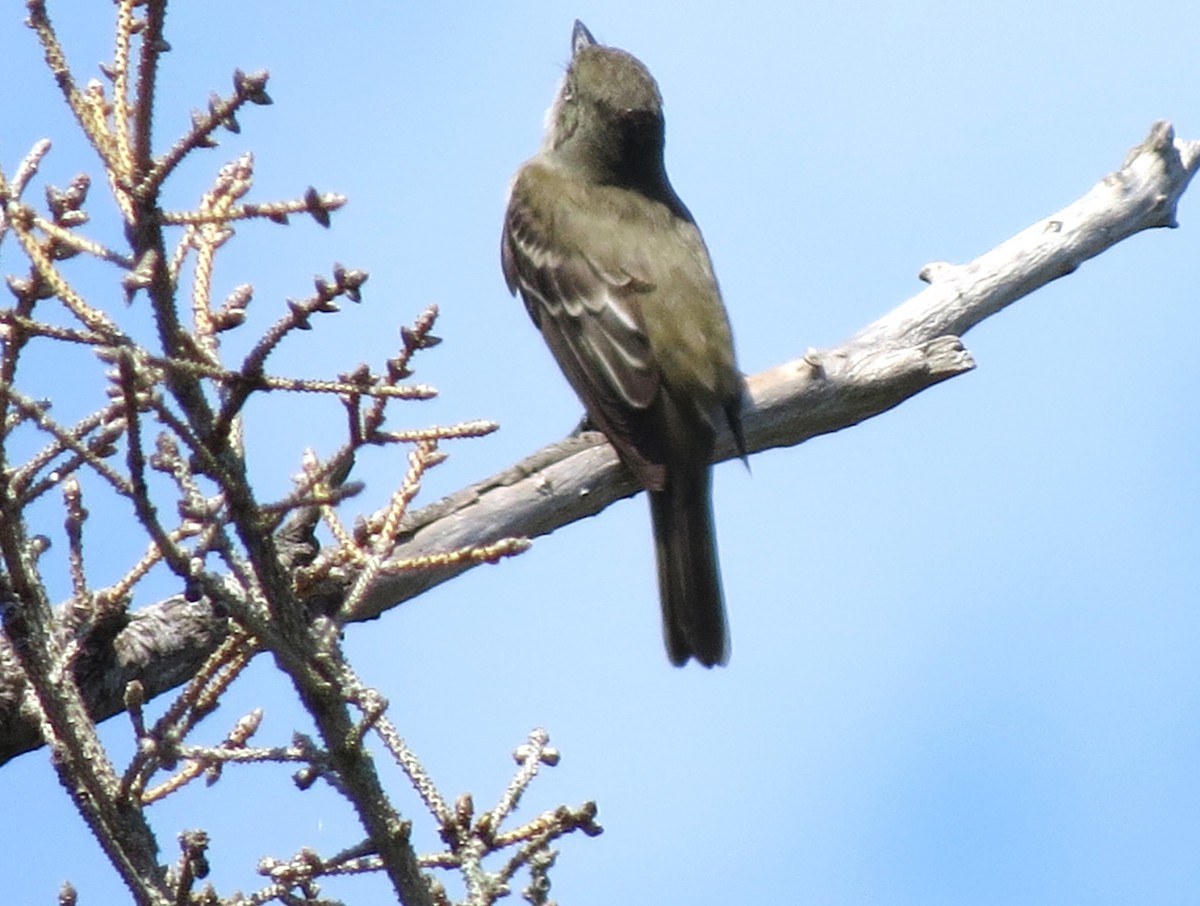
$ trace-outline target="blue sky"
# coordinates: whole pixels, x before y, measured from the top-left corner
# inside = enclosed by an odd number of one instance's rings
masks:
[[[734,656],[726,670],[671,669],[661,648],[647,505],[635,498],[541,540],[521,559],[479,569],[346,635],[363,676],[390,697],[395,721],[447,793],[492,802],[512,772],[508,754],[533,726],[547,726],[564,759],[535,785],[523,812],[596,798],[605,835],[563,841],[553,895],[564,904],[773,901],[830,904],[1193,903],[1200,899],[1200,665],[1200,480],[1197,476],[1200,304],[1200,208],[1185,194],[1176,230],[1139,235],[986,322],[965,338],[980,367],[852,430],[716,469],[716,507]],[[1095,3],[751,3],[685,16],[674,3],[347,4],[213,2],[175,4],[157,131],[163,148],[214,89],[226,93],[232,67],[271,69],[274,106],[246,111],[240,133],[191,163],[172,189],[180,207],[192,204],[219,165],[248,149],[257,157],[256,201],[299,195],[309,183],[351,198],[328,232],[307,223],[244,226],[217,266],[220,288],[252,281],[263,324],[336,260],[371,271],[365,301],[279,353],[277,370],[330,374],[392,354],[399,326],[436,301],[444,344],[417,360],[418,378],[441,389],[439,401],[393,410],[393,425],[494,418],[503,426],[492,438],[458,443],[425,484],[424,503],[501,469],[572,428],[580,409],[500,275],[496,245],[508,178],[536,147],[578,15],[598,38],[636,53],[656,74],[666,101],[668,171],[705,233],[723,286],[743,369],[750,374],[837,342],[921,289],[915,274],[929,261],[964,262],[1085,193],[1164,117],[1186,138],[1200,138],[1198,8],[1191,2]],[[222,891],[255,889],[254,860],[309,845],[330,853],[359,839],[350,811],[328,791],[297,793],[283,771],[247,767],[210,791],[190,790],[152,814],[164,842],[196,825],[213,833],[215,879]],[[119,902],[123,891],[37,752],[0,769],[0,803],[22,822],[0,821],[0,859],[9,903],[47,903],[68,876],[89,902]],[[58,185],[95,163],[81,150],[17,9],[0,18],[0,159],[8,172],[38,137],[56,140],[42,175]],[[249,437],[262,494],[283,491],[305,445],[331,451],[342,423],[336,404],[268,398]],[[246,709],[265,706],[264,741],[286,741],[299,725],[284,683],[265,660],[253,667],[206,730],[215,741]],[[108,56],[108,5],[86,15],[60,1],[57,18],[81,73]],[[369,505],[378,505],[403,472],[398,456],[378,454],[362,463]],[[381,902],[384,888],[370,880],[326,886],[349,902]],[[103,733],[120,764],[130,751],[126,722],[114,719]],[[73,371],[55,368],[45,389],[74,398]],[[120,532],[92,538],[94,563],[119,546]],[[416,802],[386,766],[402,808],[420,820]],[[99,181],[91,204],[104,230]],[[6,244],[0,271],[19,267]]]

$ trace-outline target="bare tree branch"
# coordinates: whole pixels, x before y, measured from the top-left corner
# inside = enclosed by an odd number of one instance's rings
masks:
[[[842,345],[807,355],[749,378],[751,402],[743,417],[748,450],[754,452],[799,444],[815,436],[841,430],[888,410],[936,383],[972,369],[975,365],[958,338],[973,326],[1133,234],[1152,227],[1176,227],[1175,206],[1200,164],[1200,142],[1176,140],[1172,126],[1162,121],[1154,125],[1145,141],[1131,150],[1121,169],[1107,176],[1082,198],[965,265],[932,264],[920,272],[930,287],[865,327]],[[602,437],[594,434],[547,447],[508,470],[413,515],[410,540],[396,551],[397,557],[415,557],[454,546],[484,544],[500,536],[537,536],[589,515],[639,490]],[[382,579],[355,618],[369,618],[465,570],[464,565],[441,572],[408,573]],[[731,438],[725,437],[718,450],[719,460],[735,456]]]
[[[1121,167],[1071,205],[1040,221],[967,264],[928,264],[920,275],[930,286],[832,349],[816,351],[747,379],[751,400],[744,417],[747,442],[752,452],[798,444],[812,437],[844,429],[894,407],[928,387],[975,367],[959,338],[976,324],[1137,232],[1156,227],[1176,227],[1176,205],[1200,164],[1200,142],[1177,140],[1169,123],[1155,123],[1145,141],[1133,148]],[[353,612],[340,615],[345,620],[368,620],[488,558],[446,559],[443,552],[468,548],[482,549],[502,538],[541,535],[599,511],[639,490],[601,435],[583,434],[546,447],[500,473],[404,518],[401,538],[390,562],[423,561],[444,565],[401,573],[383,569]],[[85,646],[75,668],[90,711],[98,720],[122,711],[125,686],[136,678],[151,697],[188,679],[226,635],[226,621],[204,599],[193,603],[178,597],[135,611],[120,628],[100,627]],[[41,744],[40,728],[23,705],[25,693],[10,651],[0,644],[0,764]],[[346,567],[313,598],[325,613],[337,612],[358,577],[358,568]],[[281,545],[311,543],[302,530],[295,538],[281,538]],[[734,455],[729,437],[717,451],[721,460]]]

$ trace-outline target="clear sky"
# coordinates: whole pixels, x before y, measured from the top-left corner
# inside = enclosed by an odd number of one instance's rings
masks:
[[[852,430],[716,469],[716,506],[734,655],[725,670],[671,669],[662,650],[648,514],[640,497],[541,540],[522,558],[476,571],[347,634],[347,647],[448,796],[470,789],[482,805],[498,796],[512,770],[508,754],[534,725],[547,727],[564,760],[539,780],[521,812],[597,799],[604,836],[564,840],[553,895],[563,903],[1180,904],[1200,902],[1200,411],[1200,205],[1185,195],[1178,230],[1141,234],[983,324],[965,338],[980,367]],[[666,101],[669,173],[706,234],[731,314],[743,369],[750,374],[837,342],[922,288],[915,275],[929,261],[964,262],[1085,193],[1164,117],[1186,138],[1200,138],[1200,8],[1191,0],[969,3],[738,3],[707,10],[657,0],[435,4],[179,2],[167,17],[172,46],[157,124],[161,147],[187,127],[189,110],[229,87],[232,67],[271,69],[274,106],[247,110],[241,132],[192,162],[173,188],[179,206],[191,205],[220,164],[249,149],[257,156],[256,201],[297,196],[310,184],[350,196],[328,233],[310,224],[245,226],[219,263],[218,285],[255,284],[257,316],[268,321],[336,260],[371,271],[365,301],[284,350],[274,364],[283,373],[334,373],[393,353],[399,326],[436,301],[444,344],[417,360],[418,377],[442,390],[438,402],[394,409],[393,425],[496,418],[500,433],[458,445],[425,485],[424,503],[503,468],[572,428],[580,409],[498,271],[498,234],[508,178],[540,142],[541,122],[568,56],[572,19],[640,57],[657,77]],[[298,794],[282,770],[242,768],[211,791],[189,790],[152,814],[164,842],[197,825],[213,833],[214,878],[223,892],[255,889],[258,855],[287,856],[306,844],[329,854],[360,839],[349,809],[327,790]],[[7,904],[48,904],[68,876],[88,903],[121,902],[122,890],[38,752],[0,769],[0,860]],[[16,4],[0,15],[0,158],[8,173],[37,137],[57,141],[43,178],[60,185],[95,162],[82,153]],[[250,438],[263,495],[284,489],[304,446],[333,449],[342,420],[335,403],[269,399]],[[216,741],[245,709],[266,707],[262,740],[283,743],[302,723],[272,666],[257,663],[204,732]],[[81,73],[108,56],[108,4],[51,3]],[[400,457],[374,456],[362,468],[375,506],[403,474]],[[324,889],[351,902],[383,902],[378,881],[347,881]],[[105,739],[120,760],[129,754],[127,721],[106,724]],[[383,768],[404,810],[423,823],[395,772]],[[7,243],[0,271],[22,266]],[[91,203],[102,231],[100,179]]]

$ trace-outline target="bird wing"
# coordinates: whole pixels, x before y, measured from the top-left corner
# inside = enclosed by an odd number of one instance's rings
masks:
[[[602,204],[594,206],[578,196],[590,187],[581,187],[538,164],[529,164],[518,174],[506,213],[501,252],[503,270],[509,290],[520,294],[533,321],[538,326],[559,365],[587,409],[592,421],[603,431],[646,488],[660,489],[665,479],[661,433],[654,410],[659,397],[660,376],[642,320],[639,299],[655,287],[637,273],[636,261],[621,262],[619,252],[600,260],[597,247],[611,251],[618,245],[596,241],[613,230],[612,212]]]

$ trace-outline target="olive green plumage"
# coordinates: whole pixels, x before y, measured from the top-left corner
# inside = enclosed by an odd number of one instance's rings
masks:
[[[510,291],[517,292],[590,416],[649,493],[655,537],[665,642],[671,662],[682,665],[692,656],[708,667],[728,660],[729,646],[711,509],[710,467],[718,425],[726,422],[741,446],[740,413],[744,383],[736,364],[730,327],[705,243],[690,214],[671,187],[663,163],[664,124],[658,87],[642,63],[623,51],[599,45],[578,21],[573,32],[573,58],[550,114],[545,144],[519,171],[512,185],[501,246],[503,271]]]

